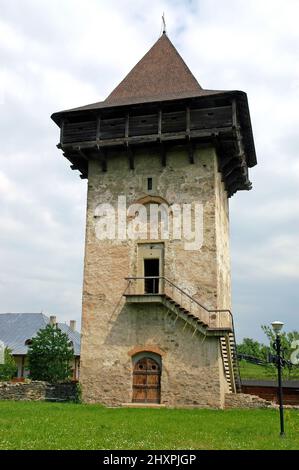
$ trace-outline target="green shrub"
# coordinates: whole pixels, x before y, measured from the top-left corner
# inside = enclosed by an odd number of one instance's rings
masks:
[[[68,337],[67,334],[63,333],[56,325],[47,325],[45,328],[41,329],[33,339],[28,349],[28,358],[30,373],[30,377],[34,380],[42,380],[54,383],[69,379],[71,375],[71,363],[74,353],[73,346]]]
[[[10,380],[16,375],[17,371],[17,366],[13,357],[11,354],[11,351],[7,348],[5,348],[4,357],[4,364],[0,364],[0,381],[6,381]]]

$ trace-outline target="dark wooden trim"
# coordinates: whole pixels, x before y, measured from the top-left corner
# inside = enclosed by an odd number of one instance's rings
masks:
[[[190,109],[188,106],[186,109],[186,132],[189,137],[190,135]]]
[[[235,157],[229,160],[229,163],[222,167],[222,173],[224,177],[226,177],[232,173],[236,168],[240,168],[242,165],[242,163],[239,158]]]
[[[161,139],[162,131],[162,111],[160,108],[158,116],[158,133],[159,139]]]
[[[234,158],[234,154],[227,156],[224,157],[220,155],[219,162],[219,171],[222,171]]]
[[[96,135],[96,139],[97,141],[100,140],[100,136],[101,124],[101,119],[100,115],[97,119],[97,124]]]
[[[84,160],[88,161],[88,159],[87,155],[83,152],[81,148],[79,147],[77,150],[77,151]]]
[[[129,114],[130,113],[126,114],[125,125],[125,139],[128,139],[129,137]]]
[[[236,99],[233,99],[232,102],[232,124],[234,129],[237,129],[238,127],[237,109],[237,104]]]

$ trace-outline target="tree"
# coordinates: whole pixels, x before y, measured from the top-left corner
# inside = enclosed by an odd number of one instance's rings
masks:
[[[270,348],[250,338],[244,338],[242,343],[237,346],[237,348],[238,354],[242,354],[255,357],[264,361],[267,361],[267,357],[270,350]]]
[[[71,369],[70,365],[74,354],[73,346],[67,335],[60,330],[56,325],[47,325],[45,328],[41,329],[33,339],[28,349],[28,358],[30,373],[30,377],[34,380],[42,380],[55,383],[70,378],[71,374]]]
[[[299,340],[299,331],[292,331],[290,332],[281,332],[280,336],[283,355],[284,359],[287,361],[286,364],[287,369],[289,378],[290,378],[294,370],[298,369],[298,366],[293,365],[290,361],[291,355],[293,351],[292,344],[294,340]],[[262,325],[261,327],[268,339],[270,343],[270,350],[271,354],[276,355],[276,352],[274,348],[274,343],[276,336],[272,328],[266,325]]]
[[[17,366],[13,357],[10,350],[6,347],[4,351],[4,364],[0,364],[0,381],[6,381],[12,379],[15,375],[17,371]]]

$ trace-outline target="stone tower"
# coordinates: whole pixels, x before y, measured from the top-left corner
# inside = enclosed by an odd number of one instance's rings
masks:
[[[257,164],[247,99],[245,92],[203,90],[169,39],[165,32],[105,101],[53,114],[52,118],[61,129],[59,148],[70,162],[72,170],[79,170],[81,178],[88,178],[88,187],[82,321],[81,379],[84,401],[115,405],[132,403],[146,405],[223,407],[225,393],[239,391],[233,320],[230,310],[231,300],[229,247],[229,218],[228,199],[239,190],[251,190],[247,169]]]

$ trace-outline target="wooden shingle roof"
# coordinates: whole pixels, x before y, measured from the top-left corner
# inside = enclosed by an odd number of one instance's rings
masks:
[[[82,151],[82,146],[99,148],[104,146],[137,144],[144,141],[143,135],[151,134],[154,142],[168,139],[166,128],[163,123],[169,113],[176,111],[181,112],[196,114],[196,108],[203,114],[203,109],[210,109],[211,114],[207,113],[208,123],[201,122],[194,125],[194,131],[191,137],[195,137],[195,129],[205,131],[208,127],[214,136],[222,132],[222,124],[227,128],[227,124],[221,117],[219,123],[215,117],[211,130],[209,125],[214,112],[221,112],[221,108],[234,106],[235,111],[230,113],[230,117],[235,116],[235,120],[230,131],[241,133],[243,147],[248,168],[257,164],[247,96],[245,92],[237,90],[208,90],[202,88],[166,34],[164,32],[152,47],[104,101],[94,103],[54,113],[51,117],[56,124],[61,128],[61,140],[59,146],[63,145],[70,161],[79,159],[70,153],[70,143],[77,143]],[[149,128],[138,130],[138,135],[134,133],[134,121],[144,115],[155,115],[154,120],[157,124],[161,116],[161,135],[157,135],[159,127],[153,124],[149,134]],[[231,141],[226,138],[225,147],[230,145],[235,146],[233,134]],[[82,176],[86,174],[86,163],[80,165]],[[187,131],[187,117],[184,128],[178,130],[189,132],[189,139],[191,130]],[[75,155],[79,152],[74,148]],[[231,153],[231,149],[226,152]]]
[[[112,92],[105,101],[113,105],[131,101],[158,101],[170,95],[176,98],[195,95],[200,95],[203,90],[166,34],[163,34],[152,47],[121,82]]]
[[[100,109],[144,103],[157,102],[196,97],[201,97],[222,94],[228,92],[221,90],[206,90],[202,88],[166,34],[164,33],[156,42],[152,47],[104,101],[98,102],[59,112],[52,115],[53,120],[58,123],[62,113],[69,112],[84,111]]]

